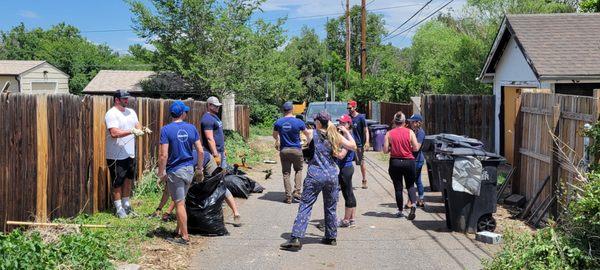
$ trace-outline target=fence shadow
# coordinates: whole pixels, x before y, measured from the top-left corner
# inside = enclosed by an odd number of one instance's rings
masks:
[[[270,192],[263,193],[262,196],[261,196],[256,199],[262,200],[273,201],[273,202],[286,203],[284,202],[285,196],[285,192],[275,191],[268,191]]]

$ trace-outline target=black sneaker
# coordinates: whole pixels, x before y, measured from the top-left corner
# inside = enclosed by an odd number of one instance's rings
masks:
[[[188,240],[186,240],[180,237],[176,237],[178,238],[167,238],[166,240],[172,243],[176,244],[183,245],[187,246],[190,245],[190,241]]]
[[[336,246],[337,244],[336,240],[334,237],[333,239],[323,238],[321,241],[321,243],[327,245]]]
[[[299,239],[299,238],[292,237],[291,239],[284,243],[280,245],[280,248],[284,250],[300,250],[302,247],[302,245]]]
[[[415,214],[416,210],[416,206],[413,206],[410,210],[410,212],[407,218],[409,220],[414,220],[416,216]]]

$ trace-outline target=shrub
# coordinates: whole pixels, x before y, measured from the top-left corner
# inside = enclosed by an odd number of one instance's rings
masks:
[[[251,124],[255,125],[258,124],[265,124],[272,125],[276,119],[280,116],[280,112],[279,107],[273,104],[261,104],[257,103],[250,106],[250,114]]]

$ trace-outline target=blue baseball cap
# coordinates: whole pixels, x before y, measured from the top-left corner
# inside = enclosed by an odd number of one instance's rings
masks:
[[[282,105],[282,109],[285,111],[289,111],[293,109],[293,103],[289,101],[287,102],[286,102]]]
[[[171,116],[175,117],[179,117],[180,116],[185,112],[189,112],[190,108],[181,101],[180,100],[176,100],[170,107],[170,112]]]
[[[407,121],[416,122],[422,122],[423,120],[422,116],[419,114],[414,114],[408,119],[407,120]]]

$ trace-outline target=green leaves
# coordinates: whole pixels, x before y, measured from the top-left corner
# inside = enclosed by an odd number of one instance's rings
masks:
[[[584,12],[600,12],[600,0],[582,0],[579,5],[581,11]]]

